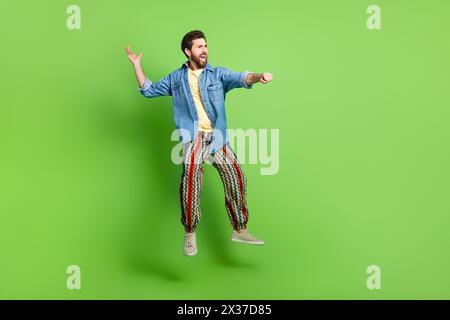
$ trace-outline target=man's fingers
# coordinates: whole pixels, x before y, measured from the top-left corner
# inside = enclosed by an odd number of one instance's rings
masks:
[[[265,83],[264,84],[269,82],[272,81],[272,75],[269,73],[264,73],[261,79],[261,83]]]
[[[134,55],[132,51],[128,45],[125,49],[128,54]]]

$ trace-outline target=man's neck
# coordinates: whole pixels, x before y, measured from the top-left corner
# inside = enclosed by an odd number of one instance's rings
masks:
[[[197,70],[204,69],[199,67],[198,67],[195,62],[194,63],[191,59],[189,62],[189,68],[194,71]]]

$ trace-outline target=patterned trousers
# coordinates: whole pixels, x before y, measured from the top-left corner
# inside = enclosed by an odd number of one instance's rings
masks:
[[[201,218],[200,199],[200,195],[202,190],[204,169],[203,167],[205,159],[211,162],[218,171],[223,184],[225,196],[225,205],[233,230],[245,229],[248,221],[248,210],[246,202],[246,177],[236,156],[229,143],[226,144],[212,155],[209,154],[209,147],[211,140],[211,134],[199,130],[199,132],[194,140],[183,145],[183,170],[179,189],[181,209],[181,220],[186,232],[194,232]]]

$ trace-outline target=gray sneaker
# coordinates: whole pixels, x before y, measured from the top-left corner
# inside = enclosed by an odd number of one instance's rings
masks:
[[[233,232],[231,240],[237,242],[245,243],[255,245],[263,245],[264,243],[264,241],[255,237],[250,233],[246,230],[238,232],[235,230],[233,230]]]
[[[193,232],[192,233],[186,232],[184,238],[184,254],[187,256],[193,256],[197,254],[198,250],[197,251],[196,238],[196,234],[197,233]]]

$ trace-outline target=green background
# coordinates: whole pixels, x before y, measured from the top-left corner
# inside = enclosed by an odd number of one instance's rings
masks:
[[[182,1],[46,1],[0,2],[0,31],[2,35],[0,133],[0,298],[85,299],[99,298],[172,299],[264,299],[367,299],[450,299],[449,216],[450,162],[449,43],[448,1],[365,1]],[[224,206],[223,191],[219,176],[211,166],[206,167],[202,203],[202,220],[197,231],[199,253],[195,258],[182,255],[183,234],[177,197],[181,168],[170,161],[172,122],[171,96],[147,100],[138,93],[132,68],[122,48],[128,44],[136,51],[143,51],[142,63],[149,79],[157,80],[180,66],[186,60],[180,49],[181,36],[192,29],[203,29],[208,39],[209,63],[237,71],[272,72],[275,80],[267,85],[256,84],[252,90],[238,89],[227,95],[228,128],[280,129],[280,169],[275,176],[260,175],[261,165],[243,164],[248,178],[249,229],[267,242],[262,248],[230,242],[231,230]],[[371,31],[366,28],[366,9],[371,3],[381,6],[382,30]],[[73,263],[81,268],[81,290],[66,289],[66,268]],[[81,30],[66,29],[67,8],[72,3],[81,7]],[[381,290],[368,290],[366,268],[374,264],[381,267]]]

